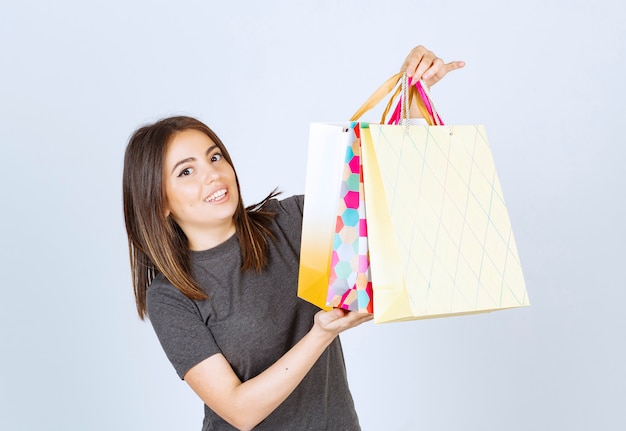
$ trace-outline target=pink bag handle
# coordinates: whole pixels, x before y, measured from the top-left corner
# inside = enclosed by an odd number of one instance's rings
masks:
[[[417,88],[419,95],[427,109],[435,125],[444,125],[443,121],[440,116],[436,109],[428,90],[423,80],[419,80],[415,83],[415,87]],[[411,80],[409,80],[409,85],[411,85]]]
[[[402,85],[407,87],[402,89],[402,94],[394,110],[387,123],[388,124],[400,124],[403,119],[408,119],[408,105],[412,101],[409,92],[412,91],[410,87],[414,87],[426,110],[429,118],[425,118],[430,125],[444,125],[443,121],[437,111],[428,91],[427,87],[422,80],[417,80],[413,85],[412,78],[408,78],[408,82],[406,82],[406,74],[403,78]],[[408,104],[403,103],[408,99]]]

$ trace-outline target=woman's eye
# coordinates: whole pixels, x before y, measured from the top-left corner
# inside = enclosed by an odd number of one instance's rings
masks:
[[[211,161],[218,161],[222,159],[222,155],[220,153],[216,153],[211,156]]]
[[[194,171],[190,168],[185,168],[180,172],[178,176],[180,177],[189,175]]]

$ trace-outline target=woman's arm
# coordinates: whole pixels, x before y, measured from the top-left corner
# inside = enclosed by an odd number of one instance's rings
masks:
[[[316,314],[314,326],[302,339],[275,363],[259,375],[242,383],[222,354],[213,355],[192,368],[185,374],[184,379],[203,401],[208,406],[221,417],[239,430],[250,430],[268,416],[287,398],[303,379],[330,343],[343,331],[372,319],[372,315],[334,309],[327,312],[321,311]]]

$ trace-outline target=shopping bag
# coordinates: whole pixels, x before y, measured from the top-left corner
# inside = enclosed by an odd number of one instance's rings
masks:
[[[352,311],[373,312],[372,287],[370,275],[366,228],[359,128],[358,122],[329,124],[314,123],[310,128],[301,252],[298,292],[299,296],[323,308],[337,307]]]
[[[307,160],[304,207],[299,269],[298,296],[324,309],[333,308],[326,305],[330,276],[333,237],[335,229],[342,173],[346,147],[354,141],[354,133],[347,123],[337,123],[331,124],[315,123],[310,126]]]
[[[390,78],[369,98],[350,120],[357,120],[387,95],[393,92],[379,124],[361,122],[356,129],[360,132],[361,159],[370,272],[373,290],[374,321],[378,323],[477,313],[529,305],[523,274],[508,215],[484,127],[480,125],[444,125],[425,88],[419,81],[412,86],[399,74]],[[323,308],[328,308],[329,283],[332,263],[332,239],[336,228],[337,190],[340,181],[341,151],[352,138],[350,123],[312,124],[309,145],[299,285],[299,296]],[[413,125],[405,122],[407,109],[412,100],[416,103],[429,125]]]
[[[397,78],[392,77],[373,94],[349,121],[334,123],[314,123],[310,124],[306,174],[305,197],[299,269],[298,296],[324,309],[339,307],[350,310],[370,313],[373,311],[371,273],[369,266],[367,235],[363,198],[364,194],[363,185],[359,125],[356,121],[361,115],[372,108],[397,86]],[[348,208],[342,200],[348,190],[345,179],[353,180],[357,165],[359,170],[358,229],[355,223],[357,218],[353,210],[349,215],[348,228],[344,230],[343,210]],[[392,109],[393,96],[387,105],[384,115]],[[358,153],[358,166],[353,156]],[[394,97],[399,95],[397,88]],[[350,197],[355,201],[353,192]]]
[[[372,287],[369,258],[363,182],[360,132],[358,123],[351,123],[350,127],[353,131],[354,140],[346,148],[339,196],[335,230],[334,231],[331,258],[329,287],[326,305],[353,311],[372,313],[373,309]]]
[[[522,269],[508,213],[484,125],[444,125],[421,84],[418,88],[430,125],[406,125],[370,124],[361,128],[366,203],[372,279],[374,290],[374,319],[377,323],[478,313],[529,305]]]

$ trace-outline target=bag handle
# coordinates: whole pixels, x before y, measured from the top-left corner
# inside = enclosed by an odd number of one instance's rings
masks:
[[[443,121],[440,116],[430,95],[428,88],[425,84],[423,80],[418,80],[413,87],[411,85],[411,81],[410,79],[408,84],[413,91],[417,90],[419,97],[417,98],[418,102],[418,106],[422,112],[423,116],[428,119],[432,119],[432,123],[429,122],[430,125],[444,125]],[[421,109],[425,108],[428,114],[427,116]]]
[[[394,101],[398,96],[402,92],[395,108],[388,122],[390,124],[399,124],[402,119],[408,119],[408,108],[412,100],[416,100],[419,109],[422,115],[429,125],[443,125],[443,122],[436,110],[426,86],[422,81],[418,81],[412,86],[412,79],[408,79],[403,72],[399,72],[391,77],[376,90],[361,106],[350,119],[350,121],[358,121],[360,117],[373,108],[384,98],[389,94],[393,92],[382,115],[380,123],[384,124],[388,114],[392,106]],[[403,102],[408,99],[408,103]]]
[[[404,72],[401,72],[396,74],[391,77],[377,89],[374,92],[363,104],[355,113],[351,118],[350,121],[356,121],[360,119],[360,117],[373,108],[397,86],[399,80],[402,76]]]

